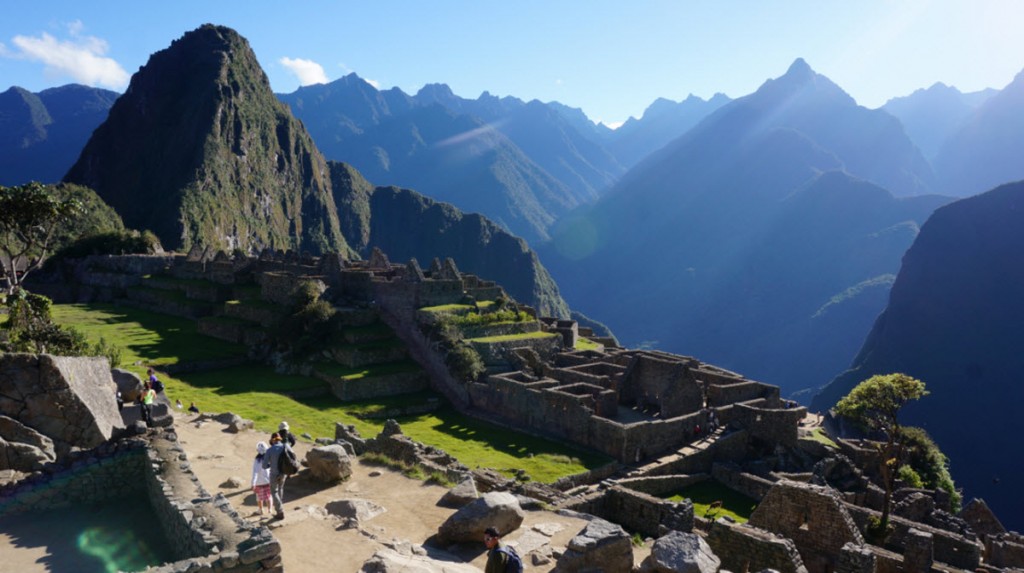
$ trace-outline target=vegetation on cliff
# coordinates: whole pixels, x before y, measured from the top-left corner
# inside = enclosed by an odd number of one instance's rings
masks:
[[[267,247],[319,253],[334,251],[350,254],[339,227],[325,163],[304,128],[276,98],[247,41],[229,28],[205,25],[174,41],[170,47],[152,55],[148,63],[135,74],[126,93],[112,106],[108,119],[97,129],[64,180],[91,186],[118,211],[130,227],[152,229],[167,248],[187,250],[194,245],[255,252]]]
[[[344,234],[354,249],[366,258],[374,247],[382,249],[393,261],[406,261],[414,257],[423,264],[434,259],[452,258],[461,270],[498,283],[516,300],[534,307],[542,315],[568,318],[569,310],[553,279],[524,240],[512,235],[481,215],[465,213],[449,204],[437,202],[414,191],[392,187],[374,187],[352,167],[344,163],[330,162],[332,183]]]

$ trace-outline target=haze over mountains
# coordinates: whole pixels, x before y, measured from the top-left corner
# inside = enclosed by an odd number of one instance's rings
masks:
[[[240,107],[235,96],[255,94],[254,85],[222,83],[212,92],[224,111],[217,122],[170,121],[189,110],[177,110],[166,116],[168,157],[153,168],[118,174],[139,157],[166,152],[141,130],[116,145],[101,127],[96,136],[109,150],[84,154],[68,179],[105,187],[129,226],[155,228],[170,246],[183,246],[199,235],[215,237],[218,245],[252,248],[290,244],[316,251],[344,244],[363,254],[371,243],[427,262],[428,254],[413,248],[404,251],[398,229],[375,210],[369,219],[345,211],[355,205],[393,206],[408,221],[442,212],[436,224],[466,227],[469,238],[441,240],[467,247],[509,230],[533,243],[574,308],[605,323],[628,345],[644,343],[696,356],[793,391],[818,386],[849,365],[876,315],[882,310],[902,255],[933,208],[950,201],[953,182],[972,193],[1006,180],[1024,177],[1024,166],[1005,143],[1019,134],[1020,77],[1004,90],[966,94],[941,85],[890,101],[881,111],[859,107],[842,89],[798,59],[785,73],[744,98],[660,100],[616,130],[591,123],[581,111],[556,102],[544,103],[483,94],[475,100],[455,96],[445,84],[430,84],[411,96],[398,89],[379,90],[355,75],[278,96],[303,123],[298,124],[266,96],[265,81],[260,81],[258,111]],[[331,180],[352,170],[377,183],[411,188],[458,208],[438,205],[408,191],[358,193],[347,199]],[[536,279],[526,291],[544,290],[544,305],[561,313],[565,307],[547,273],[527,247],[514,246]],[[240,222],[192,202],[206,184],[229,193],[218,201],[246,214]],[[246,163],[267,152],[276,155],[288,169],[252,170]],[[250,223],[265,203],[278,216],[270,232]],[[111,112],[111,122],[128,130],[153,118]],[[277,180],[292,186],[282,196],[249,202],[256,189],[278,188]],[[121,158],[104,168],[95,158],[116,150]],[[168,86],[176,100],[191,101],[180,86]],[[136,195],[145,187],[155,202],[142,206]],[[982,170],[970,169],[982,159],[996,162]],[[2,109],[3,118],[32,117]],[[194,144],[188,130],[208,139]],[[253,57],[249,71],[262,76]]]
[[[928,220],[907,254],[891,291],[889,305],[878,318],[850,370],[835,378],[814,400],[812,408],[828,408],[860,381],[878,373],[903,372],[924,380],[931,395],[907,406],[900,422],[924,427],[951,457],[953,474],[970,496],[983,496],[1010,528],[1024,527],[1024,501],[1017,488],[1024,480],[1024,462],[1020,458],[1021,418],[1018,411],[1024,395],[1020,381],[1024,366],[1024,300],[1021,296],[1024,280],[1024,182],[1016,182],[939,208]]]

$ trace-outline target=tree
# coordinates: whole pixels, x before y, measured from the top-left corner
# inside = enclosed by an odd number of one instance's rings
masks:
[[[0,271],[6,283],[6,292],[11,295],[20,289],[25,276],[42,265],[51,246],[55,231],[61,223],[69,219],[81,210],[81,204],[76,198],[59,199],[40,183],[32,182],[27,184],[10,188],[0,186]]]
[[[884,434],[887,441],[881,447],[880,472],[885,490],[885,494],[882,517],[878,526],[878,532],[883,533],[887,531],[894,483],[901,462],[904,441],[898,415],[903,406],[911,400],[916,400],[928,394],[923,382],[905,374],[895,373],[883,375],[876,375],[860,383],[836,404],[835,409],[837,413],[869,429]]]

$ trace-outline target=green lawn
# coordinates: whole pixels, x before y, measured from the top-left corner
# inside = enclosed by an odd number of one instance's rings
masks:
[[[288,420],[295,434],[307,433],[314,437],[333,437],[336,422],[354,424],[364,437],[374,437],[383,427],[383,420],[362,420],[355,414],[417,403],[436,397],[434,393],[420,393],[359,403],[342,403],[329,394],[324,395],[325,383],[310,377],[278,374],[267,366],[251,364],[203,372],[164,376],[168,398],[181,400],[186,407],[193,401],[204,412],[232,412],[254,421],[259,430],[274,431],[281,420]],[[470,467],[491,467],[508,474],[514,469],[523,469],[535,480],[547,482],[608,463],[610,459],[602,455],[577,450],[567,445],[522,434],[462,415],[448,405],[432,413],[398,419],[405,434],[416,440],[445,450]],[[94,342],[101,337],[122,347],[124,361],[129,368],[141,374],[150,363],[155,366],[244,355],[245,347],[199,335],[193,321],[153,313],[133,308],[108,305],[54,305],[54,319],[63,324],[76,327]],[[353,369],[349,369],[348,375],[360,375]],[[400,366],[384,365],[380,369]]]
[[[603,345],[592,341],[589,339],[580,336],[577,340],[575,347],[576,350],[597,350],[603,348]]]
[[[370,377],[391,374],[421,371],[421,367],[412,360],[359,367],[349,367],[333,362],[318,364],[314,366],[315,370],[323,374],[347,380],[355,380]]]
[[[552,333],[539,331],[535,332],[495,336],[467,339],[467,341],[472,342],[488,343],[541,338],[547,338],[559,336],[557,333]]]
[[[688,498],[694,503],[694,514],[699,517],[716,518],[727,515],[740,523],[746,523],[758,502],[729,488],[714,480],[709,479],[686,488],[679,494],[668,497],[668,501],[681,501]],[[721,501],[721,508],[710,509],[711,504]]]
[[[122,307],[106,304],[59,304],[52,307],[54,321],[78,329],[91,340],[98,341],[101,336],[109,343],[122,347],[123,366],[130,369],[135,361],[157,367],[181,363],[245,356],[245,346],[198,335],[196,321],[146,311],[130,307]],[[145,365],[134,368],[145,370]]]

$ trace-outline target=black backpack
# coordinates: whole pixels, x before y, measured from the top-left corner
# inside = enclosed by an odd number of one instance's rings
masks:
[[[300,466],[296,455],[292,449],[286,444],[278,459],[278,467],[279,473],[288,476],[294,475],[298,473]]]
[[[495,549],[497,551],[506,554],[508,557],[505,568],[505,573],[523,573],[524,569],[523,563],[521,559],[513,548],[508,546],[501,546]]]

